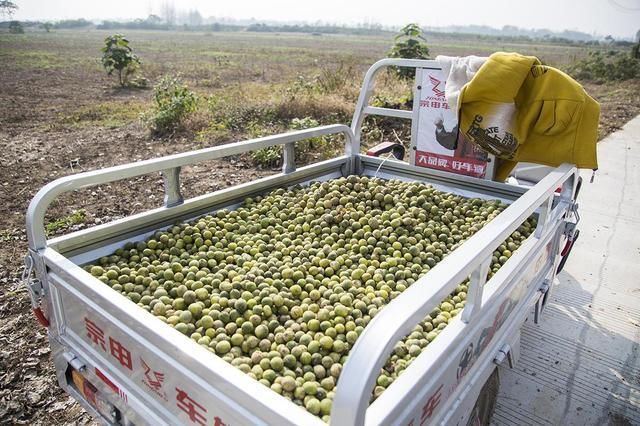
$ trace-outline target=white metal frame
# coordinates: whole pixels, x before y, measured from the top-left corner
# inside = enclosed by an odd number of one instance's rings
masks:
[[[26,228],[29,246],[33,251],[46,247],[46,236],[44,230],[44,215],[51,202],[62,193],[97,185],[162,171],[164,179],[165,194],[164,203],[167,208],[183,204],[179,181],[180,168],[187,165],[278,145],[285,145],[283,173],[290,173],[295,171],[294,143],[305,139],[335,134],[345,135],[345,156],[350,157],[360,149],[350,129],[343,125],[329,125],[271,136],[178,154],[112,167],[106,169],[67,176],[56,180],[43,187],[34,197],[28,208],[26,219]]]
[[[415,106],[416,97],[414,96],[414,106],[413,111],[408,111],[388,108],[374,107],[369,105],[369,101],[374,92],[375,77],[386,68],[394,66],[414,68],[418,69],[423,68],[440,69],[438,62],[431,60],[405,59],[393,59],[389,58],[380,60],[373,64],[368,70],[365,75],[362,88],[360,92],[351,126],[352,131],[358,142],[361,138],[361,131],[363,122],[367,115],[375,115],[408,119],[413,120],[412,131],[412,146],[413,144],[413,135],[418,133],[414,129],[413,125],[417,122],[416,118],[417,110]],[[412,160],[409,164],[415,164]],[[416,89],[414,84],[414,94]]]
[[[366,116],[373,115],[399,118],[411,121],[411,135],[409,151],[409,165],[416,165],[416,152],[418,145],[418,140],[420,117],[420,102],[422,90],[423,70],[442,70],[438,61],[432,60],[408,59],[398,59],[386,58],[378,61],[370,67],[365,75],[362,89],[358,99],[351,128],[356,139],[360,141],[362,125]],[[375,81],[380,72],[390,67],[400,67],[415,68],[415,75],[413,87],[413,106],[412,111],[369,106],[369,102],[374,92]],[[495,156],[490,154],[484,179],[492,180],[495,174]]]

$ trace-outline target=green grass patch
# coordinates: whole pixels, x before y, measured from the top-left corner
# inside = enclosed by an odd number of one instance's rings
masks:
[[[50,222],[45,225],[45,230],[47,235],[53,235],[58,233],[69,228],[74,225],[82,223],[86,220],[86,211],[82,209],[72,211],[70,215],[68,215]]]
[[[131,101],[119,102],[104,102],[81,107],[72,113],[61,118],[60,123],[64,126],[75,128],[83,128],[97,126],[109,128],[117,128],[139,119],[141,114],[145,108],[145,104],[141,102],[135,102]]]
[[[18,66],[23,67],[41,69],[50,69],[63,67],[65,64],[61,57],[56,53],[44,51],[23,51],[7,50],[0,53],[7,61],[11,61]]]
[[[37,50],[27,50],[8,48],[10,49],[0,49],[0,57],[3,62],[9,63],[20,68],[32,69],[49,70],[81,66],[92,66],[97,63],[97,59],[82,57],[65,57],[62,52],[56,52]]]

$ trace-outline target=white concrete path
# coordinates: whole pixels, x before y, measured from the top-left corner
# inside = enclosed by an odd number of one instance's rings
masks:
[[[591,171],[582,172],[584,183],[578,199],[582,219],[578,227],[581,234],[563,271],[557,278],[548,306],[539,325],[527,323],[522,332],[521,359],[514,370],[500,369],[500,392],[492,424],[500,425],[640,425],[640,116],[598,144],[599,168],[594,183],[590,184]]]

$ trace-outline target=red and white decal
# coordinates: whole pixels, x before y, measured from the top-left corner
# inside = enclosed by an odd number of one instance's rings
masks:
[[[455,107],[448,104],[445,94],[446,76],[438,69],[422,69],[421,89],[419,91],[419,110],[415,164],[417,166],[447,171],[458,174],[483,178],[487,171],[487,153],[467,140],[462,133],[458,131],[458,119]]]
[[[129,370],[132,370],[133,366],[131,353],[121,342],[110,336],[108,336],[109,348],[109,353],[124,367]],[[94,346],[101,348],[103,352],[107,352],[105,341],[105,333],[102,327],[101,327],[94,321],[85,316],[84,320],[87,336]]]
[[[431,83],[433,92],[437,97],[442,98],[445,96],[444,87],[444,83],[442,87],[439,86],[442,82],[442,81],[432,75],[429,75],[429,79]]]
[[[149,389],[164,400],[168,401],[166,393],[163,389],[163,383],[165,380],[165,374],[159,371],[153,370],[144,359],[140,356],[140,362],[143,368],[144,372],[144,376],[142,379],[142,383],[146,385]]]
[[[486,173],[486,161],[477,160],[473,158],[460,158],[418,150],[416,152],[416,165],[434,169],[454,172],[476,177],[484,177]]]
[[[110,379],[101,371],[97,368],[95,368],[95,375],[99,378],[122,399],[125,403],[129,401],[126,393],[121,389]]]

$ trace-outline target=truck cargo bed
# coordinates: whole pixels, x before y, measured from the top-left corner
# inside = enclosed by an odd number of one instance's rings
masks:
[[[154,231],[222,209],[238,207],[246,198],[308,182],[360,175],[429,183],[438,189],[468,197],[502,200],[510,205],[433,266],[429,271],[374,314],[353,345],[341,371],[330,409],[331,423],[335,426],[390,424],[453,424],[480,423],[488,418],[493,401],[484,401],[487,386],[497,392],[496,365],[515,366],[519,356],[521,327],[529,317],[537,323],[549,299],[551,284],[569,254],[571,243],[560,253],[565,241],[572,243],[579,217],[575,200],[580,184],[575,166],[562,164],[532,186],[525,187],[490,181],[494,164],[489,157],[483,167],[487,180],[418,166],[414,152],[409,163],[361,154],[360,137],[364,115],[383,115],[412,120],[412,152],[416,149],[421,101],[414,100],[414,112],[368,106],[376,73],[388,66],[416,67],[418,76],[438,65],[433,60],[383,59],[367,72],[351,128],[344,125],[324,126],[188,152],[60,178],[38,191],[26,212],[29,244],[25,277],[37,318],[48,329],[59,384],[93,415],[108,424],[193,424],[222,426],[232,424],[323,425],[323,420],[262,384],[152,316],[105,285],[80,266],[119,249],[124,242],[147,239]],[[164,178],[165,206],[47,241],[43,221],[48,205],[62,193],[159,172]],[[279,145],[283,148],[282,173],[185,200],[180,192],[180,167]],[[463,283],[467,283],[464,308],[442,330],[373,403],[369,403],[379,374],[396,345]],[[345,154],[300,168],[295,163],[295,142],[316,137],[342,137]],[[532,215],[536,216],[535,230],[512,254],[495,252]],[[455,161],[458,167],[472,168],[472,163]]]

